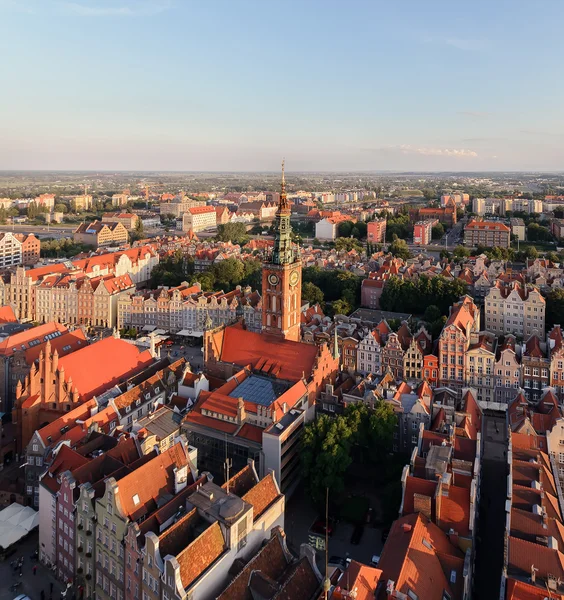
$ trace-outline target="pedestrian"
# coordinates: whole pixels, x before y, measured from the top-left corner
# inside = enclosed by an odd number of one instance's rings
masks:
[[[52,597],[53,589],[53,582],[50,582],[50,594]]]
[[[45,600],[45,593],[43,589],[42,588],[40,595],[40,600]]]
[[[35,577],[37,569],[37,565],[34,565],[32,571],[33,569],[33,574]]]

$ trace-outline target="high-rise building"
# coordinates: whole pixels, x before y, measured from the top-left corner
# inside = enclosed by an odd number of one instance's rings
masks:
[[[294,248],[291,237],[292,231],[290,222],[291,210],[286,195],[283,162],[280,200],[274,224],[275,234],[274,247],[270,259],[263,264],[262,280],[263,296],[263,308],[262,323],[263,331],[269,333],[277,335],[285,339],[296,341],[300,340],[300,320],[302,269],[301,258]]]

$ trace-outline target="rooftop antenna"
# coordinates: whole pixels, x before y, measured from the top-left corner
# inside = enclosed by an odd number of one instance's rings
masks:
[[[226,492],[228,496],[229,494],[229,482],[230,470],[232,467],[232,459],[226,458],[225,462],[226,480]],[[227,450],[227,445],[226,447],[226,452]]]

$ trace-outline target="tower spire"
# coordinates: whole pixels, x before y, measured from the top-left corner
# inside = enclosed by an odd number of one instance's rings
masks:
[[[285,211],[289,211],[289,209],[286,192],[285,177],[285,157],[282,160],[282,168],[281,187],[280,198],[278,210],[280,212]]]

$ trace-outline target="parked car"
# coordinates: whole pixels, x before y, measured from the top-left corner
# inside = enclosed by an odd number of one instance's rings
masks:
[[[353,531],[350,542],[354,545],[358,545],[360,542],[363,534],[364,528],[362,525],[357,525]]]
[[[381,537],[382,543],[385,543],[388,537],[390,532],[390,528],[385,528],[387,529],[382,530]]]
[[[371,560],[371,564],[374,566],[378,566],[380,560],[380,556],[378,555],[373,555]]]

